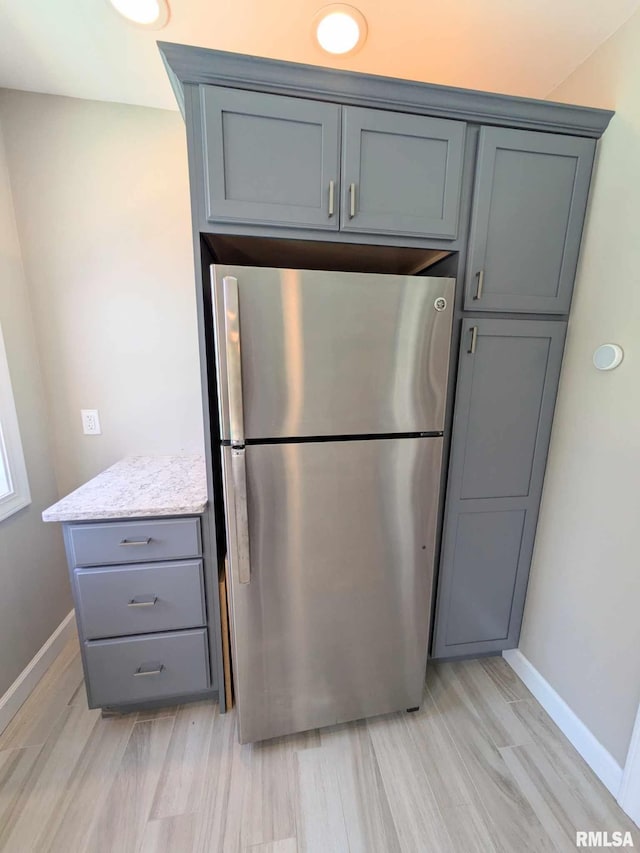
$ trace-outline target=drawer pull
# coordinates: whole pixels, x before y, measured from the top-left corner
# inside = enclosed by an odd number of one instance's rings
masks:
[[[151,669],[143,670],[141,665],[133,674],[135,677],[142,676],[149,676],[161,674],[165,668],[163,664],[159,664],[156,669]]]
[[[149,545],[153,538],[149,537],[143,540],[131,540],[125,539],[121,540],[119,544],[122,546],[144,546]]]
[[[158,597],[156,596],[141,600],[134,598],[129,601],[127,605],[129,607],[139,607],[154,606],[158,601]]]

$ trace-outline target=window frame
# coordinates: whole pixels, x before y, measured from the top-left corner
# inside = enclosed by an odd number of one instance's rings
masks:
[[[0,498],[0,523],[31,503],[31,497],[29,483],[10,373],[2,328],[0,324],[0,465],[5,461],[4,467],[12,491]]]

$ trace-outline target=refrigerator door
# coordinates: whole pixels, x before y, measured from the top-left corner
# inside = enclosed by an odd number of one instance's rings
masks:
[[[426,665],[442,438],[385,439],[255,445],[242,449],[222,447],[231,585],[231,615],[235,688],[238,705],[240,741],[249,742],[421,705]],[[246,468],[248,530],[245,526],[242,495],[238,512],[236,484]]]
[[[443,430],[455,279],[229,266],[212,266],[214,319],[222,439],[246,440],[267,438],[438,432]],[[236,431],[241,420],[242,436]]]

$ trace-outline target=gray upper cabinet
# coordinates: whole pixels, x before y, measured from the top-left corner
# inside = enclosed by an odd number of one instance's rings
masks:
[[[594,140],[552,134],[501,128],[483,127],[480,132],[465,294],[465,309],[474,310],[555,313],[564,314],[569,310],[586,207],[595,146]]]
[[[517,646],[532,551],[566,329],[565,322],[497,319],[465,319],[463,327],[444,525],[433,657],[452,657],[500,650]]]
[[[253,226],[272,225],[429,238],[457,238],[466,125],[462,122],[372,109],[339,106],[335,104],[220,87],[201,86],[200,93],[204,141],[206,219],[210,222],[244,222]]]
[[[454,239],[457,235],[465,133],[465,123],[380,110],[346,107],[343,111],[341,214],[341,229],[351,231]]]
[[[206,215],[209,221],[234,221],[309,227],[338,230],[338,204],[340,109],[337,105],[233,89],[204,86],[200,88],[204,136]]]

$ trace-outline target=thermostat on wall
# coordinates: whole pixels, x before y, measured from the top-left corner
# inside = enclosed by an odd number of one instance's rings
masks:
[[[622,362],[624,354],[622,348],[615,344],[607,343],[599,346],[595,351],[593,357],[593,363],[598,370],[606,371],[613,370]]]

